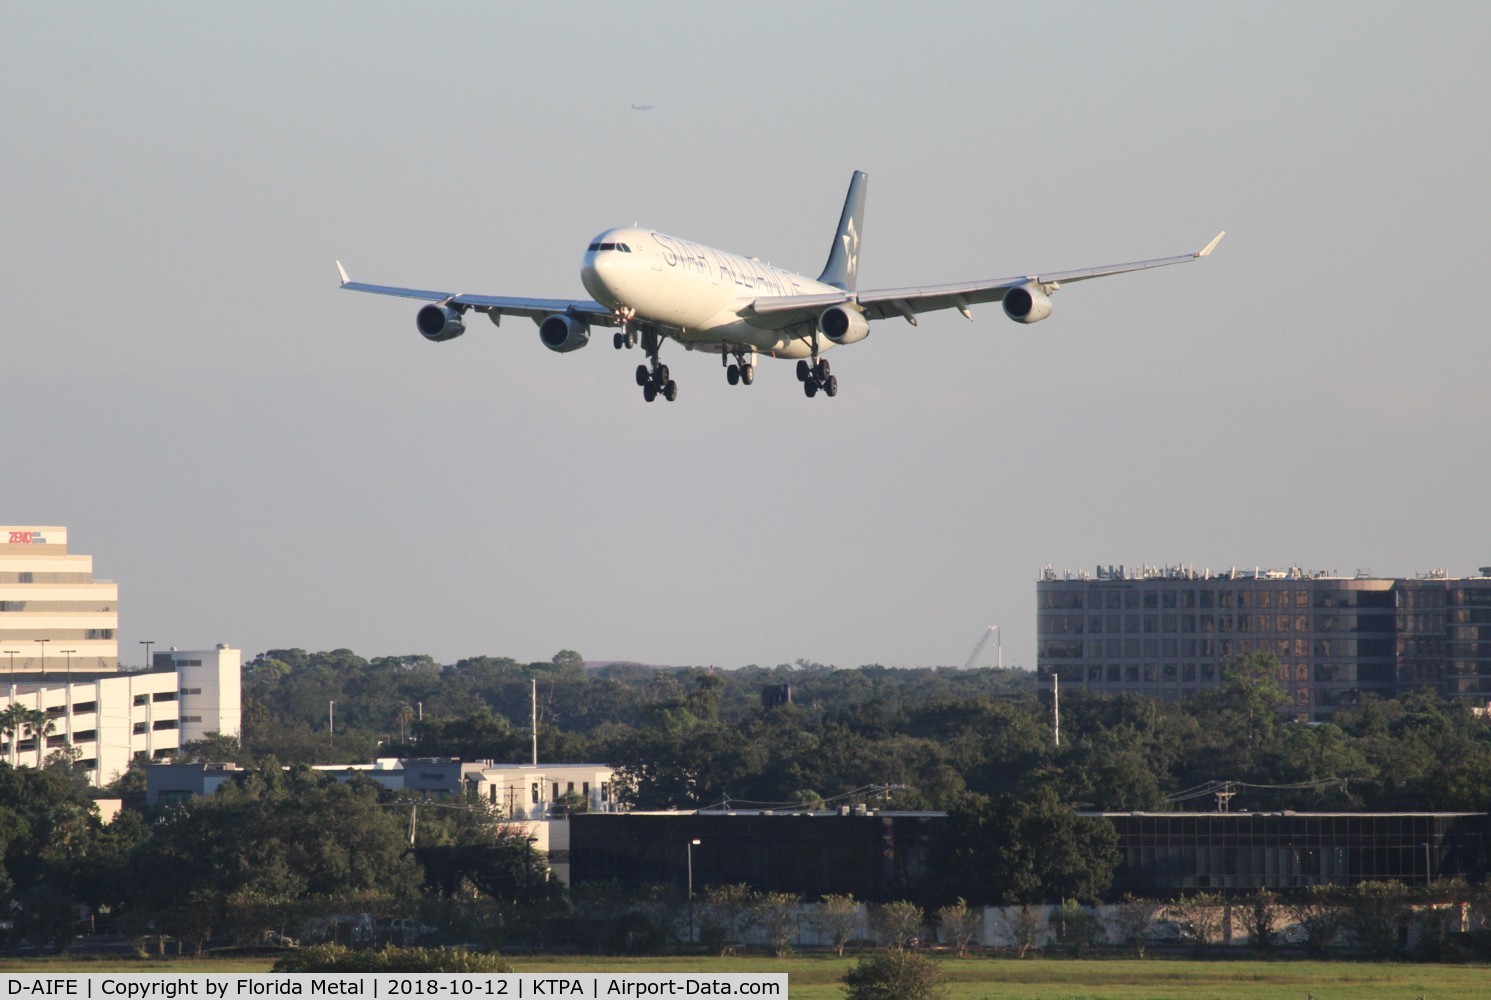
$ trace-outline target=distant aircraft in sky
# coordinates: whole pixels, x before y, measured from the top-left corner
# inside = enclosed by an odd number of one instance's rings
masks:
[[[917,313],[953,308],[972,320],[970,305],[1000,301],[1008,318],[1027,325],[1048,318],[1053,308],[1048,296],[1063,285],[1082,280],[1189,261],[1209,255],[1226,233],[1222,232],[1198,252],[1130,263],[960,283],[861,291],[856,288],[867,174],[854,172],[826,266],[815,281],[748,257],[743,257],[642,228],[614,228],[597,235],[584,254],[579,277],[594,301],[541,299],[404,288],[351,281],[339,260],[341,288],[429,301],[416,314],[417,329],[428,341],[443,342],[462,335],[467,310],[484,313],[497,325],[504,314],[533,318],[544,347],[562,354],[588,345],[591,326],[615,327],[614,348],[642,347],[649,361],[636,367],[636,380],[646,400],[677,399],[678,389],[659,353],[665,341],[675,340],[689,350],[720,354],[729,384],[753,384],[759,354],[797,361],[797,375],[807,397],[838,394],[838,382],[823,354],[833,347],[857,343],[869,335],[871,321],[899,315],[915,326]]]
[[[644,104],[640,105],[636,104],[631,104],[631,110],[648,111],[653,109],[653,105],[649,104]]]

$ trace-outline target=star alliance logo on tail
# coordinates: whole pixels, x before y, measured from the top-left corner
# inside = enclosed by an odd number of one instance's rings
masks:
[[[852,217],[849,222],[845,233],[841,236],[846,254],[846,271],[848,275],[855,275],[857,271],[857,254],[859,243],[859,237]]]

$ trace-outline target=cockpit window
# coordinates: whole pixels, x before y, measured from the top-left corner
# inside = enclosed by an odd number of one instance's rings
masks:
[[[588,248],[590,252],[611,251],[615,251],[625,253],[632,253],[631,249],[628,244],[609,242],[599,242],[590,244]]]

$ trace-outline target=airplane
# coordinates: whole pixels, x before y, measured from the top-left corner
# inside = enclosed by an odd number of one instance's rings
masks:
[[[915,326],[917,313],[954,308],[971,321],[971,305],[998,301],[1009,319],[1026,325],[1046,319],[1052,313],[1051,293],[1072,282],[1196,260],[1210,255],[1225,234],[1225,230],[1198,252],[1136,262],[968,282],[859,291],[856,286],[868,174],[854,171],[826,265],[816,281],[762,262],[642,228],[613,228],[598,234],[585,250],[579,277],[594,300],[541,299],[418,289],[354,282],[338,260],[342,289],[425,300],[416,315],[416,327],[427,340],[440,343],[463,335],[466,312],[484,313],[496,325],[504,315],[526,316],[536,323],[543,346],[562,354],[587,346],[592,326],[614,327],[613,346],[619,350],[641,346],[648,360],[634,374],[646,401],[677,399],[678,385],[658,355],[665,341],[677,341],[687,350],[719,354],[730,385],[752,385],[759,356],[795,360],[805,396],[837,396],[839,385],[824,354],[832,348],[857,343],[870,335],[870,321],[899,316]]]

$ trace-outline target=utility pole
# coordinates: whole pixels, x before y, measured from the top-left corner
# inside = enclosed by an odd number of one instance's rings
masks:
[[[1059,695],[1059,674],[1054,672],[1052,673],[1053,686],[1054,733],[1055,742],[1055,746],[1060,747],[1060,718]]]
[[[532,763],[535,768],[538,764],[538,741],[536,724],[537,712],[536,678],[531,680],[532,685],[531,694],[531,722],[532,744]]]
[[[335,702],[333,700],[329,702],[329,745],[334,748],[334,710]]]

